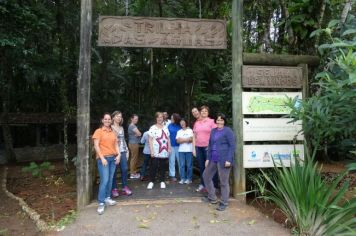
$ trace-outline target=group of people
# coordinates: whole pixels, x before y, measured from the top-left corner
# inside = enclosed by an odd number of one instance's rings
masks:
[[[226,118],[224,114],[218,114],[215,120],[209,118],[209,107],[203,105],[200,109],[192,108],[192,114],[195,119],[192,130],[189,126],[188,122],[177,113],[173,113],[169,121],[167,113],[161,112],[155,112],[155,122],[143,135],[137,127],[138,117],[135,113],[131,116],[128,128],[128,146],[125,140],[124,130],[122,126],[123,120],[121,112],[116,111],[111,114],[105,113],[101,120],[101,127],[96,130],[92,136],[96,153],[97,163],[100,180],[98,198],[99,203],[97,213],[103,214],[106,206],[115,205],[116,201],[111,198],[119,196],[116,174],[119,166],[121,170],[122,195],[132,195],[127,183],[128,173],[128,160],[130,156],[130,178],[140,178],[144,180],[149,179],[147,189],[153,189],[155,185],[157,174],[159,174],[159,185],[162,189],[166,188],[165,175],[169,162],[169,177],[171,181],[177,181],[176,176],[179,176],[179,184],[191,184],[193,173],[193,156],[197,157],[200,173],[200,183],[196,191],[207,193],[201,201],[217,204],[216,188],[220,187],[221,199],[216,210],[224,210],[227,206],[230,192],[229,187],[229,175],[233,164],[235,147],[235,137],[233,132],[230,128],[225,126]],[[140,173],[138,172],[139,148],[140,143],[144,144],[143,152],[144,160]],[[176,162],[178,165],[179,175],[176,175]],[[150,167],[148,179],[146,173],[148,165]]]

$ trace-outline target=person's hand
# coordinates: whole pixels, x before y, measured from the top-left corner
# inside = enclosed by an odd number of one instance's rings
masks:
[[[168,148],[168,151],[169,155],[170,155],[172,151],[171,148]]]
[[[128,161],[129,159],[129,150],[127,150],[127,152],[126,157]]]
[[[227,161],[225,161],[225,166],[226,168],[231,167],[231,163]]]
[[[193,149],[192,153],[194,157],[196,157],[196,153],[195,149]]]
[[[120,163],[121,156],[122,155],[118,154],[115,159],[115,163],[116,165]]]
[[[207,168],[209,163],[209,160],[206,160],[205,163],[205,168]]]
[[[102,165],[105,166],[108,164],[106,159],[105,158],[101,158]]]

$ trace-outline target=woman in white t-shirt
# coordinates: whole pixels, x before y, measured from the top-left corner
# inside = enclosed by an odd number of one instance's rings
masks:
[[[163,113],[157,111],[155,115],[156,120],[156,124],[150,127],[149,132],[148,130],[150,153],[151,157],[150,172],[150,181],[146,189],[152,189],[156,178],[156,174],[159,169],[160,172],[160,188],[166,188],[164,180],[165,176],[165,172],[167,169],[167,161],[171,151],[170,137],[169,139],[170,134],[167,128],[163,124]]]
[[[192,171],[193,167],[192,162],[193,156],[195,156],[195,140],[194,135],[192,129],[187,126],[187,124],[186,120],[182,119],[181,118],[180,124],[182,128],[182,129],[177,132],[176,139],[179,144],[178,153],[179,151],[179,161],[180,175],[181,179],[178,184],[188,184],[192,183]]]

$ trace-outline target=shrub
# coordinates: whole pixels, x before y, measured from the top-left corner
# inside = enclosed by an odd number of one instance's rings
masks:
[[[47,170],[51,170],[55,168],[54,167],[50,162],[44,162],[39,165],[34,162],[31,162],[29,166],[23,167],[22,170],[24,172],[29,172],[31,173],[33,177],[37,177],[42,178],[43,176],[43,172]]]
[[[306,153],[305,163],[298,159],[290,168],[283,167],[279,168],[275,167],[274,170],[275,174],[271,176],[268,175],[262,170],[263,175],[271,186],[260,198],[272,201],[283,212],[294,227],[293,232],[299,235],[356,235],[356,220],[355,216],[356,210],[356,198],[346,201],[343,197],[349,186],[348,182],[344,183],[338,190],[337,187],[340,181],[346,174],[346,171],[330,184],[322,180],[320,172],[317,168],[317,164],[313,162],[313,159]]]

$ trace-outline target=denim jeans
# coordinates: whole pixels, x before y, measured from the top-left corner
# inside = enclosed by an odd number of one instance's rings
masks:
[[[112,189],[118,189],[117,181],[117,177],[118,167],[119,165],[121,170],[121,175],[122,187],[123,189],[126,185],[127,187],[128,166],[127,157],[127,152],[121,152],[121,154],[120,163],[116,166],[113,178],[112,187]]]
[[[196,155],[198,163],[200,173],[201,181],[201,185],[205,186],[204,181],[203,175],[205,168],[205,162],[207,159],[207,147],[196,147]],[[218,174],[215,174],[214,178],[213,179],[214,185],[217,189],[218,187],[219,178],[218,180]]]
[[[144,177],[146,173],[147,167],[151,158],[150,154],[143,154],[144,156],[144,162],[141,168],[141,176]]]
[[[180,174],[181,180],[188,180],[192,181],[192,168],[193,170],[192,161],[192,152],[179,152],[179,160]]]
[[[169,175],[170,177],[174,177],[176,176],[175,173],[175,163],[177,160],[178,166],[179,168],[179,154],[178,150],[179,146],[172,146],[171,149],[171,153],[169,157]]]
[[[100,203],[104,203],[105,198],[107,198],[111,196],[112,184],[114,174],[116,167],[115,160],[115,156],[109,156],[104,158],[107,160],[107,165],[103,167],[101,160],[97,158],[97,163],[100,179],[99,189],[98,196],[98,202]]]

